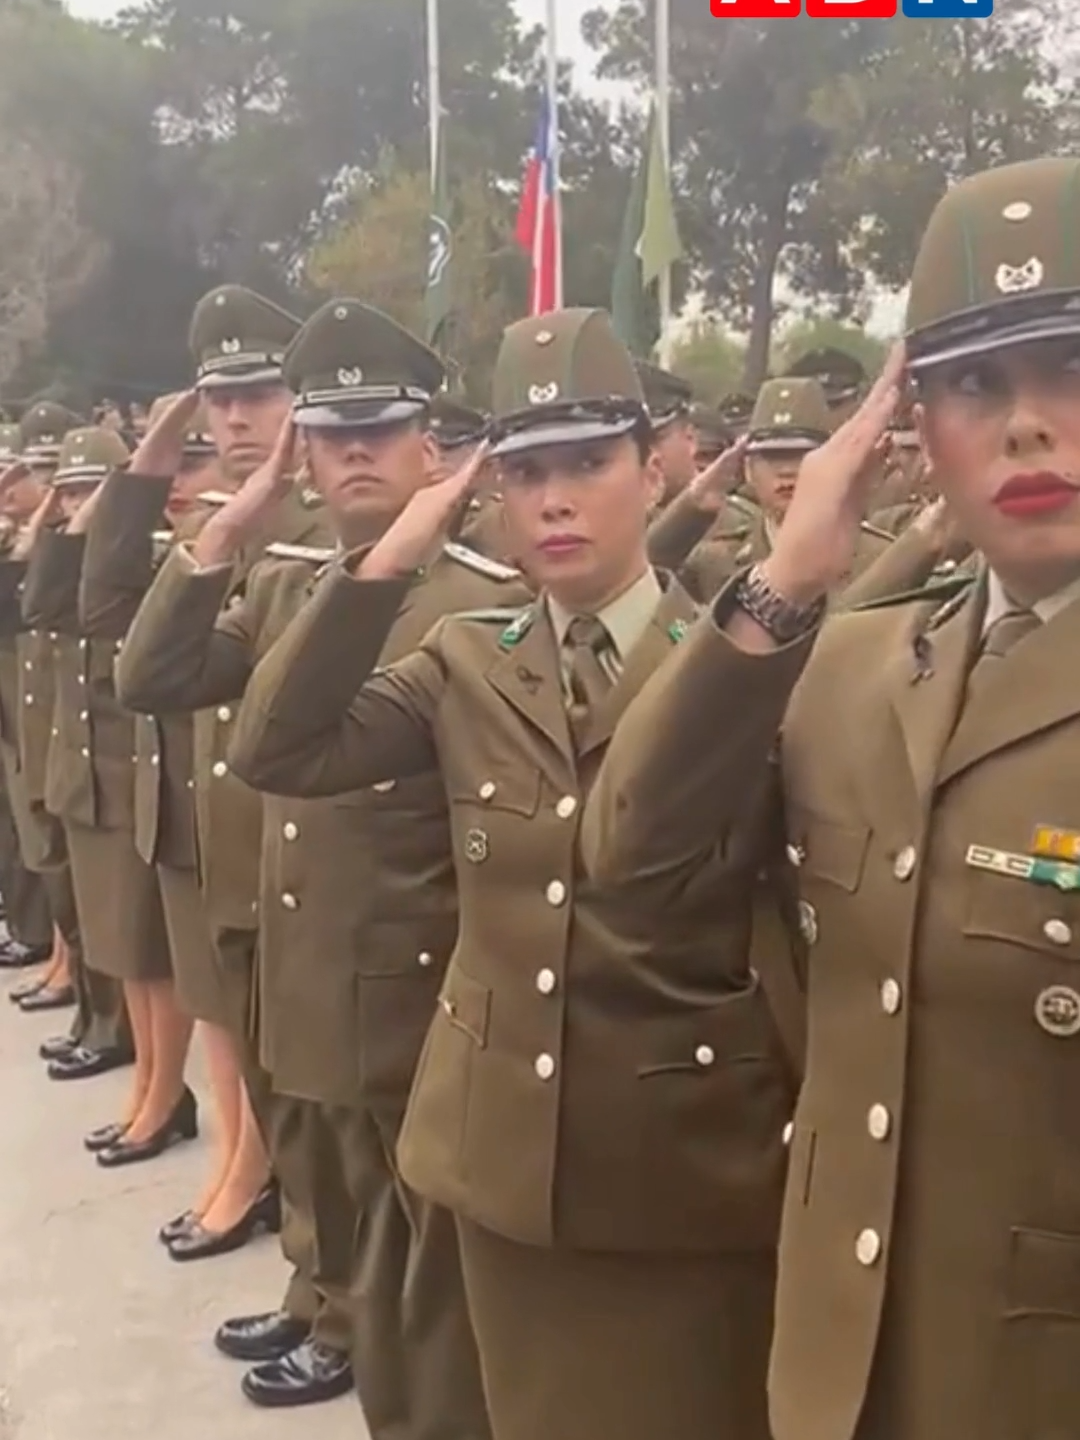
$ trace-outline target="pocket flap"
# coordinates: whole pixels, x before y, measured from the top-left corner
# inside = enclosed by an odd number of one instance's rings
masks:
[[[1080,1236],[1017,1227],[1012,1232],[1006,1303],[1006,1317],[1014,1319],[1037,1316],[1063,1316],[1080,1320]]]
[[[465,1033],[482,1049],[486,1046],[490,1016],[491,990],[462,972],[453,961],[448,972],[439,1003],[442,1012],[451,1025]]]
[[[788,812],[787,825],[789,842],[804,873],[817,879],[826,880],[853,894],[859,887],[871,836],[870,827],[831,819],[806,809],[793,808]]]

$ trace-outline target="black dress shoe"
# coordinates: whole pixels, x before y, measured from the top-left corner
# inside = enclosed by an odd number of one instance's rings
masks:
[[[276,1186],[270,1185],[264,1189],[237,1223],[225,1232],[215,1232],[205,1229],[198,1220],[184,1233],[167,1242],[171,1258],[179,1262],[185,1262],[222,1255],[240,1249],[259,1235],[279,1233],[281,1226],[280,1197]]]
[[[0,969],[23,969],[41,963],[52,955],[52,946],[27,946],[18,941],[10,939],[0,945]]]
[[[36,977],[14,987],[8,992],[8,1001],[14,1005],[19,1005],[25,1000],[40,993],[45,987],[46,982],[44,977]]]
[[[158,1237],[162,1244],[169,1245],[174,1241],[182,1237],[199,1224],[199,1220],[195,1212],[189,1210],[169,1221],[159,1229]]]
[[[51,1079],[63,1081],[87,1078],[103,1074],[131,1063],[131,1056],[116,1048],[98,1050],[79,1045],[75,1045],[64,1054],[58,1056],[50,1061],[47,1072]]]
[[[152,1135],[143,1141],[129,1141],[122,1138],[96,1154],[97,1163],[104,1168],[114,1168],[144,1162],[156,1158],[176,1144],[196,1138],[198,1133],[197,1104],[194,1094],[186,1086],[169,1119]]]
[[[84,1147],[92,1153],[97,1153],[107,1149],[116,1144],[123,1136],[128,1126],[118,1123],[113,1123],[98,1128],[92,1131],[84,1137]]]
[[[39,1047],[38,1053],[43,1060],[50,1061],[59,1059],[68,1056],[77,1046],[77,1042],[69,1036],[55,1036],[45,1040]]]
[[[68,1008],[76,1003],[75,989],[70,985],[54,989],[45,986],[19,1001],[19,1008],[25,1013],[35,1013]]]
[[[348,1358],[340,1352],[309,1339],[280,1359],[256,1366],[244,1375],[241,1386],[244,1395],[255,1404],[267,1408],[296,1407],[324,1403],[349,1393],[353,1387],[353,1374]]]
[[[228,1320],[221,1325],[214,1336],[214,1343],[220,1351],[231,1358],[249,1362],[259,1362],[277,1359],[293,1351],[306,1340],[310,1332],[310,1324],[293,1317],[283,1310]]]

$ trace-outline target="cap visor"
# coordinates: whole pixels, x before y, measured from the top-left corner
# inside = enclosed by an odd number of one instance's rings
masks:
[[[251,387],[260,385],[283,384],[283,372],[279,365],[246,370],[230,371],[226,369],[218,369],[199,376],[196,380],[196,389],[201,391]]]
[[[916,373],[950,361],[995,351],[1035,341],[1080,335],[1080,313],[1070,313],[1038,317],[1009,327],[973,334],[925,355],[913,355],[908,362],[909,370]]]
[[[294,420],[300,427],[314,429],[360,429],[402,424],[423,414],[426,408],[424,403],[416,400],[396,398],[392,400],[354,401],[336,405],[308,405],[298,402],[294,409]]]
[[[828,437],[824,436],[819,440],[813,440],[806,437],[779,437],[766,437],[750,440],[745,447],[745,453],[777,452],[792,453],[807,453],[820,447]]]
[[[631,432],[639,421],[636,417],[624,417],[617,420],[573,420],[561,419],[515,431],[494,443],[491,452],[493,456],[503,456],[558,444],[571,444],[622,436]]]

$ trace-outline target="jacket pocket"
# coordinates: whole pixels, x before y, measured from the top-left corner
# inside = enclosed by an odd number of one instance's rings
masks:
[[[1004,1440],[1076,1440],[1080,1435],[1080,1236],[1019,1228],[1012,1232],[1004,1301],[1001,1363],[995,1367],[998,1390],[996,1409],[1004,1426]]]

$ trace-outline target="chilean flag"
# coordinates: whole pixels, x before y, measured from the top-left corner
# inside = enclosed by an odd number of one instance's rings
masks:
[[[531,259],[529,315],[538,315],[562,308],[559,244],[560,212],[554,170],[554,112],[549,98],[545,95],[537,137],[526,166],[515,233],[516,241]]]

